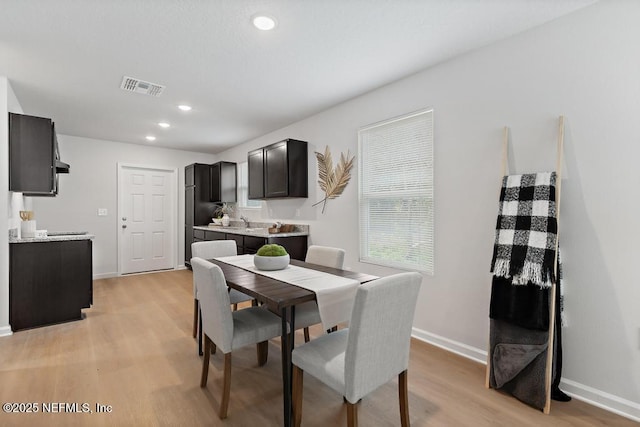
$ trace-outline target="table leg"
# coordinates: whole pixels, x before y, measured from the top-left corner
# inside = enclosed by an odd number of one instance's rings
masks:
[[[295,333],[295,306],[286,307],[281,310],[282,326],[281,344],[282,362],[283,388],[283,409],[284,427],[290,427],[292,424],[292,352],[294,347]],[[289,325],[289,333],[287,333],[287,322]]]

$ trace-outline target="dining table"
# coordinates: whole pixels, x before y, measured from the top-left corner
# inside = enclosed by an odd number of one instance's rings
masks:
[[[295,306],[310,301],[316,301],[317,297],[315,292],[300,286],[261,274],[253,269],[242,268],[220,259],[209,259],[209,261],[219,266],[224,274],[228,286],[252,297],[261,305],[265,305],[270,310],[279,314],[282,320],[281,345],[283,396],[283,422],[285,427],[290,427],[292,423],[292,352],[294,348],[295,326]],[[300,260],[290,259],[290,265],[326,273],[341,278],[352,279],[361,284],[379,278],[373,275],[308,263]]]

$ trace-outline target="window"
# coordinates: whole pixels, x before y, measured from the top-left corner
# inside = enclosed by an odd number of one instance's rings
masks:
[[[386,266],[423,271],[433,275],[434,267],[434,238],[433,225],[434,211],[433,188],[433,109],[427,109],[404,116],[368,126],[359,130],[359,195],[360,261]]]
[[[248,200],[248,162],[243,162],[238,164],[237,172],[238,176],[238,206],[242,208],[261,208],[262,204],[260,200]]]

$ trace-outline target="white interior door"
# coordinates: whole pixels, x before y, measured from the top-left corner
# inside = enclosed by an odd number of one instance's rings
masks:
[[[176,171],[124,165],[119,165],[119,245],[120,273],[124,274],[167,269],[175,268],[176,228],[176,196],[175,187]]]

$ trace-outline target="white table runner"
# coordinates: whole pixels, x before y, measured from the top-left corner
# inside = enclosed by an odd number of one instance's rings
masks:
[[[266,271],[256,269],[253,262],[253,255],[241,255],[237,256],[219,257],[215,259],[261,275],[304,288],[315,292],[320,315],[325,330],[345,321],[349,321],[359,282],[354,279],[345,278],[320,271],[292,265],[282,270]]]

